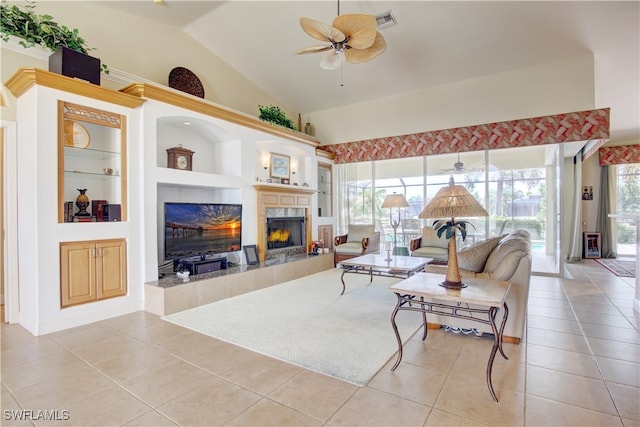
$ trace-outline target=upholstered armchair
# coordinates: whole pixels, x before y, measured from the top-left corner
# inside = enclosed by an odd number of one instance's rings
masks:
[[[439,238],[436,231],[430,226],[423,227],[421,236],[410,241],[410,246],[411,256],[417,256],[421,257],[432,258],[434,263],[446,263],[448,258],[448,240],[443,237]]]
[[[370,253],[379,253],[380,249],[380,232],[376,231],[374,225],[360,225],[350,224],[348,228],[348,233],[344,235],[339,235],[334,238],[334,266],[344,260]]]

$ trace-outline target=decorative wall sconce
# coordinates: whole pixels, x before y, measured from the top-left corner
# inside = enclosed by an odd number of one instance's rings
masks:
[[[297,171],[297,167],[298,165],[297,161],[293,160],[292,159],[291,166],[291,172],[294,176],[295,175]]]
[[[269,154],[262,153],[261,155],[261,159],[262,167],[266,170],[269,168],[270,158]]]

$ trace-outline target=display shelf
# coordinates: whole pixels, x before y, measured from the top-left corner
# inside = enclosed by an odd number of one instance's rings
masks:
[[[122,154],[117,151],[107,150],[103,150],[88,148],[82,148],[66,146],[64,148],[64,155],[72,157],[86,158],[100,160],[104,160],[112,158],[118,156],[118,157]]]
[[[243,187],[243,179],[239,176],[231,176],[198,172],[190,171],[186,171],[161,167],[156,167],[156,180],[158,184],[175,186],[198,187],[225,188],[231,188],[238,189]]]

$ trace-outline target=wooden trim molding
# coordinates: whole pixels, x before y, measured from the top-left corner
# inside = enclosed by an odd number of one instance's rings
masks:
[[[599,165],[601,166],[618,165],[623,164],[640,163],[640,147],[639,143],[634,145],[628,145],[605,147],[600,147],[598,151],[599,155]]]
[[[335,164],[412,157],[449,153],[529,146],[599,139],[609,140],[610,108],[598,109],[478,125],[395,136],[323,146],[322,149],[335,154]]]
[[[320,148],[316,148],[316,156],[319,158],[323,158],[329,160],[335,160],[336,156],[335,153],[329,151],[323,150],[325,149],[318,147]]]
[[[15,97],[19,97],[35,85],[39,85],[82,96],[130,108],[136,108],[143,104],[145,100],[134,96],[109,89],[77,79],[72,78],[40,69],[36,68],[20,68],[5,84]]]
[[[143,98],[151,99],[187,109],[266,133],[292,141],[303,143],[315,147],[319,146],[320,141],[312,136],[283,127],[274,125],[261,120],[254,116],[242,113],[220,105],[171,88],[145,83],[136,83],[121,89],[121,92]]]

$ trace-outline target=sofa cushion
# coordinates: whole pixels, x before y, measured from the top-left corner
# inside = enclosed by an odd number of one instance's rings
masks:
[[[520,258],[530,252],[529,239],[529,234],[525,231],[522,230],[510,233],[501,239],[496,248],[492,251],[487,260],[484,268],[484,272],[493,273],[503,263],[503,259],[513,252],[522,252],[519,256]]]
[[[477,273],[483,271],[487,260],[491,252],[498,244],[502,237],[489,238],[489,239],[477,242],[468,247],[461,249],[457,255],[459,268],[472,271]]]
[[[363,238],[369,237],[374,234],[375,230],[374,225],[360,225],[350,224],[348,228],[347,242],[356,242],[361,243]],[[362,246],[360,249],[362,250]]]
[[[448,239],[444,238],[438,238],[437,232],[432,227],[426,226],[422,228],[422,233],[420,247],[429,247],[448,248]]]
[[[335,246],[334,250],[336,253],[343,254],[359,255],[363,253],[363,248],[361,242],[348,242],[343,244]]]
[[[485,271],[489,278],[496,280],[503,280],[505,281],[511,279],[519,264],[521,259],[527,255],[527,252],[519,250],[514,250],[504,256],[498,266],[494,269],[490,271]]]
[[[433,258],[433,261],[442,262],[446,262],[448,258],[448,249],[439,247],[421,247],[411,252],[411,256],[416,256],[429,258]]]

